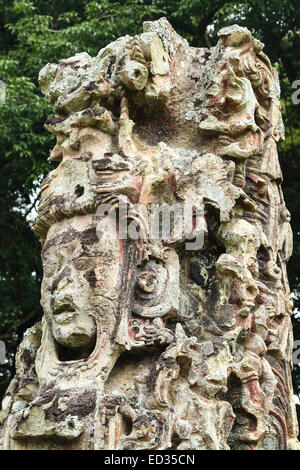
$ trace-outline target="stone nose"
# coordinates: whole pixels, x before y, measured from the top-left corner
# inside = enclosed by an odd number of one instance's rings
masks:
[[[57,293],[65,289],[72,284],[71,271],[67,266],[62,272],[58,274],[58,275],[54,280],[52,284],[51,290],[51,294]]]
[[[53,314],[60,313],[60,311],[71,310],[75,310],[75,303],[74,303],[72,295],[70,291],[60,290],[55,293],[51,299],[51,303],[52,311],[55,313]]]
[[[250,271],[246,269],[245,274],[244,281],[241,287],[242,295],[244,299],[245,300],[254,301],[259,293],[259,291],[255,281]]]
[[[211,374],[210,374],[208,378],[213,381],[218,383],[222,384],[226,381],[227,377],[227,371],[225,367],[220,366]]]
[[[245,297],[252,300],[255,300],[259,292],[258,288],[257,287],[254,283],[250,282],[245,285]]]
[[[67,293],[63,291],[59,291],[61,292],[57,292],[56,296],[55,294],[55,299],[54,299],[56,304],[65,304],[73,303],[73,300],[72,295]]]

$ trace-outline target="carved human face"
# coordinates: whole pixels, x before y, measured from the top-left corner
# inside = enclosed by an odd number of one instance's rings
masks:
[[[111,136],[93,128],[74,129],[69,136],[60,136],[61,142],[54,147],[60,156],[60,165],[46,177],[41,186],[41,199],[38,210],[40,214],[47,214],[50,210],[68,212],[73,212],[85,206],[91,205],[99,194],[112,192],[118,194],[124,194],[135,202],[141,189],[142,178],[137,167],[140,158],[134,155],[128,156],[124,152],[114,153],[112,149],[112,141]]]
[[[50,326],[54,339],[61,345],[73,348],[86,347],[92,344],[95,338],[98,321],[106,322],[105,316],[108,316],[113,328],[116,301],[118,297],[121,263],[122,257],[119,242],[116,238],[102,240],[98,238],[96,229],[97,223],[95,216],[89,215],[72,218],[52,225],[49,230],[42,254],[44,269],[41,301],[47,321]]]
[[[259,292],[255,282],[249,270],[245,269],[242,269],[243,276],[242,279],[235,277],[230,279],[230,303],[237,305],[239,305],[239,314],[245,317],[249,315],[251,311],[255,306],[255,300]]]
[[[218,393],[227,391],[226,385],[228,376],[230,371],[231,357],[229,349],[226,344],[214,343],[211,341],[207,341],[202,346],[202,351],[199,360],[193,361],[189,377],[190,383],[196,385],[201,395],[205,397],[213,397]]]
[[[133,155],[129,156],[121,151],[118,153],[113,152],[113,146],[111,136],[93,128],[87,127],[85,128],[73,130],[69,137],[64,140],[61,146],[63,157],[63,161],[69,160],[73,161],[77,159],[81,160],[82,166],[87,163],[88,173],[88,187],[92,194],[97,193],[104,193],[112,191],[116,191],[129,196],[136,197],[141,185],[141,177],[137,176],[135,169],[138,159]]]
[[[217,150],[218,155],[228,157],[234,160],[243,160],[247,159],[253,155],[262,152],[263,138],[262,133],[258,131],[256,132],[247,131],[240,135],[236,136],[233,138],[227,135],[226,136],[222,135],[217,138],[215,143]]]

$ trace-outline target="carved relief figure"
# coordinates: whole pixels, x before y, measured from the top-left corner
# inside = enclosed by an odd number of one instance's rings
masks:
[[[4,449],[219,450],[299,449],[298,430],[291,382],[292,304],[285,266],[292,252],[290,219],[281,190],[282,178],[276,144],[284,138],[278,75],[263,52],[263,46],[247,29],[234,25],[220,30],[218,43],[210,49],[193,48],[173,30],[167,19],[145,22],[142,34],[120,38],[91,57],[84,52],[42,68],[39,78],[42,91],[53,103],[55,114],[44,125],[58,139],[48,159],[58,164],[41,183],[41,197],[34,229],[41,242],[44,273],[41,291],[42,321],[27,331],[16,355],[16,374],[5,395],[0,416],[0,447]]]

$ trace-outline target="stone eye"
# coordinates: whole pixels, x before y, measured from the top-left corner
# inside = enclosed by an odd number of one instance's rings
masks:
[[[93,263],[93,260],[89,258],[79,258],[75,260],[74,261],[74,265],[77,270],[83,270],[91,268]]]

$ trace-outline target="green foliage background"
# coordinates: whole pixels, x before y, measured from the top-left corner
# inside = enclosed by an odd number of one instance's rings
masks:
[[[43,124],[52,111],[51,105],[41,94],[37,81],[38,72],[48,62],[56,62],[83,50],[94,56],[106,44],[125,34],[133,35],[142,31],[142,22],[166,16],[176,30],[194,46],[201,47],[214,45],[217,40],[217,32],[221,27],[236,23],[249,28],[254,35],[265,43],[265,51],[279,71],[281,81],[283,115],[286,127],[286,141],[280,146],[280,160],[285,178],[283,187],[287,205],[292,214],[295,250],[288,267],[290,284],[295,297],[295,313],[300,307],[300,152],[299,105],[292,104],[292,83],[300,77],[300,9],[295,0],[244,0],[240,1],[208,0],[110,0],[0,0],[0,78],[6,85],[6,102],[0,106],[0,288],[0,339],[6,342],[8,362],[0,367],[0,397],[14,372],[14,353],[25,329],[41,317],[40,296],[40,284],[42,274],[39,243],[31,231],[32,215],[39,196],[38,189],[40,181],[51,168],[47,161],[50,149],[54,146],[53,137],[44,130]],[[295,390],[300,396],[300,368],[294,367]],[[300,322],[294,317],[295,339],[300,337]]]

